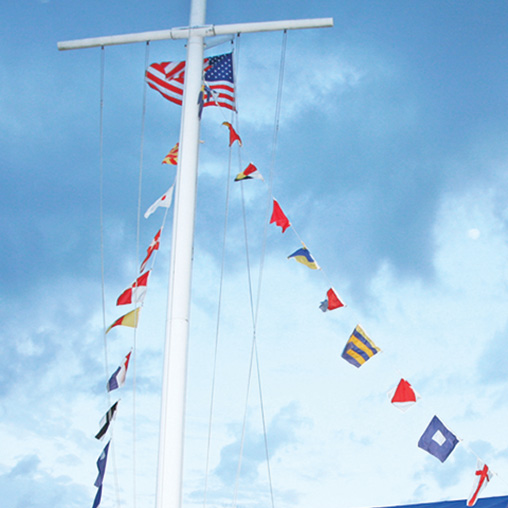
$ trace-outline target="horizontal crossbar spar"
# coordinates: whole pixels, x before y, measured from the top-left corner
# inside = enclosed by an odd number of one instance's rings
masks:
[[[322,28],[333,27],[333,18],[318,18],[314,19],[293,20],[230,24],[224,25],[209,25],[190,27],[182,27],[165,30],[144,32],[119,35],[90,38],[59,42],[57,45],[59,50],[67,50],[144,42],[159,40],[176,39],[186,39],[192,36],[207,37],[232,34],[301,29]]]

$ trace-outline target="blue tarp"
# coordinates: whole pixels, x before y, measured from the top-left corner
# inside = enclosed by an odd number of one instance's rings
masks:
[[[466,500],[456,500],[452,501],[447,501],[417,504],[405,505],[401,505],[390,507],[379,507],[382,508],[467,508]],[[498,497],[481,498],[475,503],[474,508],[508,508],[508,496],[496,496]]]

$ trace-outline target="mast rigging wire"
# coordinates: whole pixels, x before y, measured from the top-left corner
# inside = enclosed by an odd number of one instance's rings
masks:
[[[105,287],[104,262],[104,160],[103,151],[104,145],[104,94],[105,72],[105,49],[102,45],[100,56],[100,104],[99,127],[99,174],[100,228],[100,247],[101,269],[101,284],[102,306],[103,334],[104,365],[106,381],[109,375],[108,349],[106,335]],[[111,450],[113,462],[115,493],[117,507],[120,507],[120,500],[118,476],[116,464],[116,456],[112,429],[111,434]],[[107,392],[108,408],[111,407],[111,397],[109,392]]]

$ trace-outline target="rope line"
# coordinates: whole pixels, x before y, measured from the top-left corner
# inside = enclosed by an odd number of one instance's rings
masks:
[[[242,430],[239,461],[235,485],[233,508],[237,507],[238,486],[244,447],[248,403],[253,366],[255,361],[258,384],[258,390],[266,461],[271,503],[272,508],[275,506],[272,481],[267,431],[263,397],[260,363],[257,345],[257,324],[259,311],[267,241],[271,192],[280,120],[281,104],[287,42],[287,32],[284,30],[281,52],[281,58],[279,70],[279,77],[274,122],[274,132],[272,140],[272,150],[270,168],[270,180],[264,228],[258,282],[256,305],[254,301],[251,264],[250,260],[246,214],[246,205],[243,184],[245,183],[240,181],[241,191],[242,215],[243,217],[246,260],[252,325],[252,341],[250,362]],[[239,161],[241,168],[241,157]]]
[[[217,367],[218,349],[219,344],[221,309],[222,305],[223,283],[225,267],[226,244],[228,224],[230,193],[231,169],[231,163],[232,153],[229,149],[228,167],[226,188],[225,209],[225,216],[223,230],[222,252],[221,259],[221,265],[219,283],[218,305],[217,308],[215,342],[212,380],[210,402],[208,432],[206,458],[204,494],[203,505],[206,508],[207,501],[209,470],[211,442],[213,414],[215,395],[215,387]]]
[[[132,497],[133,507],[136,508],[137,504],[137,482],[136,478],[137,468],[137,451],[136,447],[137,433],[136,408],[137,382],[137,327],[133,327],[132,364],[132,377],[133,381],[132,396],[132,454],[133,458],[132,469]],[[141,226],[140,222],[141,214],[141,205],[144,153],[145,122],[146,118],[146,87],[143,86],[142,113],[140,135],[140,147],[139,166],[138,189],[137,217],[136,234],[136,264],[138,267],[140,257],[139,253],[140,249],[140,232]],[[149,41],[147,41],[145,48],[144,70],[147,68],[149,59]],[[145,81],[143,73],[143,85]]]
[[[103,332],[104,365],[106,380],[109,378],[109,371],[108,348],[106,334],[106,314],[105,291],[104,228],[104,95],[105,73],[105,48],[101,45],[100,60],[100,103],[99,126],[99,183],[100,245],[101,271],[101,286],[102,308]],[[117,507],[121,507],[118,474],[116,460],[115,445],[113,441],[113,428],[111,431],[111,450],[113,465],[113,471],[116,503]],[[111,395],[107,391],[108,408],[111,407]]]

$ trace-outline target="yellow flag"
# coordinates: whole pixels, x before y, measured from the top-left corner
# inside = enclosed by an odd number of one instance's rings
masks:
[[[139,313],[141,307],[138,307],[121,317],[116,320],[113,324],[109,326],[105,333],[107,333],[114,327],[119,325],[131,327],[136,328],[138,323]]]

